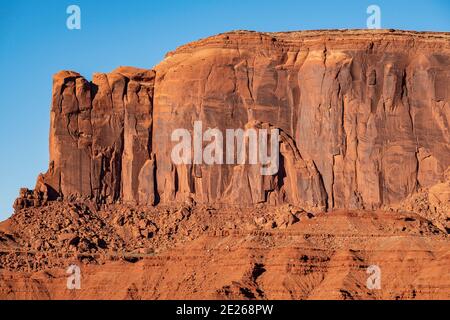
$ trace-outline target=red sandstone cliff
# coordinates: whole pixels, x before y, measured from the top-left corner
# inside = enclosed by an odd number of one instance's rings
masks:
[[[54,76],[51,114],[49,171],[39,177],[34,191],[21,190],[13,217],[0,225],[0,290],[0,297],[13,298],[230,298],[448,298],[450,207],[450,35],[446,33],[348,30],[269,33],[238,31],[214,36],[177,48],[152,70],[121,67],[108,74],[95,74],[90,82],[74,71],[61,71]],[[170,157],[174,143],[169,139],[174,128],[192,129],[195,120],[201,120],[205,127],[224,129],[254,126],[280,129],[280,169],[276,175],[262,176],[252,165],[174,165]],[[73,262],[83,263],[87,290],[75,294],[65,289],[64,266]],[[367,265],[380,264],[385,275],[383,291],[374,293],[364,287]]]
[[[444,173],[450,165],[450,37],[446,34],[399,32],[335,31],[321,32],[260,33],[243,31],[223,34],[180,47],[152,70],[121,67],[108,74],[94,74],[91,83],[75,72],[62,71],[54,76],[50,137],[50,168],[40,181],[48,185],[54,197],[83,196],[110,203],[120,201],[149,205],[183,201],[191,197],[198,203],[217,203],[247,205],[263,202],[274,204],[288,203],[308,208],[328,209],[341,208],[357,208],[374,209],[398,204],[419,190],[445,181]],[[248,166],[173,165],[169,155],[174,143],[170,141],[171,132],[178,127],[192,129],[194,120],[202,120],[205,126],[222,129],[241,128],[254,121],[282,129],[280,171],[274,176],[262,177]]]

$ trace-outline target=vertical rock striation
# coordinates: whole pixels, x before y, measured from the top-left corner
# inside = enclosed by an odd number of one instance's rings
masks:
[[[398,204],[421,189],[444,183],[450,162],[450,36],[445,33],[419,33],[396,31],[338,31],[267,33],[238,31],[215,36],[186,45],[168,54],[164,60],[152,70],[122,67],[108,74],[95,74],[91,83],[75,72],[63,71],[54,76],[50,137],[50,164],[48,172],[39,178],[37,189],[49,198],[77,196],[93,198],[101,202],[123,201],[148,205],[185,201],[191,198],[200,203],[233,204],[245,206],[261,203],[277,204],[286,203],[323,210],[335,208],[357,208],[372,209]],[[201,119],[204,128],[233,129],[251,127],[280,128],[280,169],[274,176],[261,176],[258,169],[251,165],[174,165],[170,157],[172,148],[171,133],[178,128],[193,130],[193,122]]]
[[[151,154],[152,104],[154,71],[125,67],[121,67],[109,74],[95,73],[91,83],[76,73],[63,71],[56,74],[54,78],[50,136],[50,168],[41,181],[55,194],[65,196],[90,197],[102,202],[111,203],[118,200],[137,202],[141,196],[141,201],[153,205],[153,197],[141,192],[153,194],[153,162]],[[149,177],[141,182],[139,176]]]

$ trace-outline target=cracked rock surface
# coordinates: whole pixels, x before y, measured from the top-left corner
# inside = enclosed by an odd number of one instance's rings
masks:
[[[176,48],[151,70],[122,66],[109,73],[95,73],[91,82],[75,71],[61,71],[54,75],[50,118],[50,161],[48,171],[39,176],[34,190],[22,189],[14,205],[15,215],[0,224],[0,297],[9,298],[207,298],[253,299],[288,298],[298,299],[315,298],[448,298],[449,287],[450,173],[450,34],[385,30],[328,30],[270,33],[235,31],[213,36]],[[258,166],[246,164],[209,165],[205,164],[173,164],[171,133],[179,127],[193,132],[194,121],[202,121],[203,129],[274,128],[280,130],[279,171],[275,174],[262,177]],[[87,291],[69,292],[65,287],[65,269],[69,263],[81,264]],[[383,289],[374,293],[365,289],[366,267],[378,263],[383,271]]]

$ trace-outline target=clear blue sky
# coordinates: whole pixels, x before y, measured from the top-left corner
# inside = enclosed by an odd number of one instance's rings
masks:
[[[52,75],[62,69],[76,70],[90,80],[92,72],[108,72],[120,65],[129,65],[146,68],[150,68],[161,60],[165,53],[182,44],[217,33],[239,29],[263,31],[277,31],[340,28],[366,28],[366,9],[371,3],[381,6],[382,27],[413,30],[450,31],[450,0],[408,1],[360,1],[242,0],[140,1],[46,0],[36,1],[0,0],[0,151],[0,221],[12,214],[12,204],[21,186],[33,188],[38,174],[47,170],[48,160],[49,109],[51,97]],[[76,3],[81,9],[81,30],[68,30],[66,26],[66,7]]]

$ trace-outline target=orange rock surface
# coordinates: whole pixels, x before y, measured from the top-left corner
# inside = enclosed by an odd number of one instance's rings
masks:
[[[277,33],[235,31],[207,38],[176,49],[151,70],[121,67],[108,74],[94,74],[91,82],[73,71],[61,71],[54,76],[50,134],[50,162],[48,171],[39,176],[35,190],[23,189],[15,203],[15,215],[0,225],[0,298],[98,298],[165,299],[169,298],[292,299],[384,299],[450,298],[449,246],[450,212],[450,34],[386,30],[333,30]],[[178,128],[193,130],[193,122],[200,120],[204,127],[226,130],[254,126],[280,129],[280,165],[277,174],[263,177],[253,165],[173,164],[171,133]],[[82,290],[67,290],[65,269],[71,262],[82,265]],[[371,264],[381,267],[383,285],[379,291],[366,288],[367,269]]]

